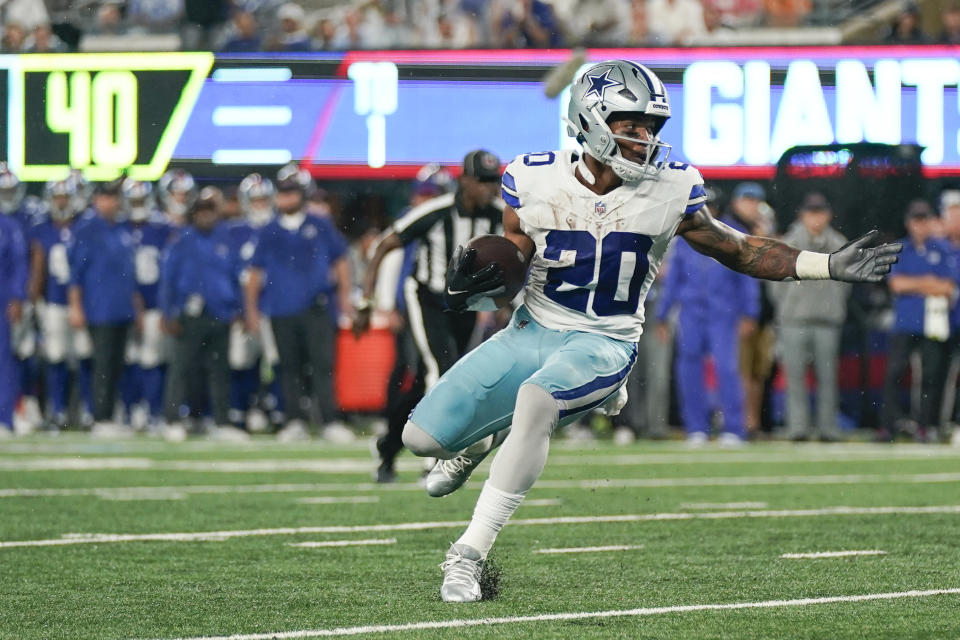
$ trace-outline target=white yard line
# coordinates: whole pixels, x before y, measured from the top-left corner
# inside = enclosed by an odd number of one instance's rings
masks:
[[[535,487],[550,489],[604,489],[739,486],[837,485],[858,484],[931,484],[960,482],[960,473],[930,473],[926,474],[888,474],[749,476],[651,478],[626,478],[610,480],[539,480]],[[192,495],[199,494],[277,493],[359,491],[423,491],[422,485],[415,483],[378,484],[374,483],[332,483],[285,483],[254,485],[175,485],[155,487],[42,488],[22,488],[0,489],[0,498],[23,497],[50,497],[105,496],[112,492],[149,491],[170,491]],[[473,476],[474,482],[465,485],[465,490],[480,490],[482,475]]]
[[[5,548],[155,541],[177,542],[216,541],[242,537],[283,535],[388,532],[459,528],[467,525],[469,521],[435,521],[366,525],[348,525],[272,528],[199,532],[121,534],[87,533],[65,534],[62,538],[54,539],[0,541],[0,548]],[[939,505],[941,506],[830,507],[817,509],[742,511],[660,513],[599,516],[575,516],[517,519],[508,522],[512,526],[541,526],[561,524],[583,524],[722,519],[889,515],[960,514],[960,505]]]
[[[881,550],[853,550],[849,551],[838,551],[824,552],[802,553],[785,553],[778,557],[785,559],[804,559],[831,558],[853,556],[867,556],[886,555],[888,552]]]
[[[46,457],[22,457],[0,458],[0,471],[50,471],[57,470],[90,471],[116,469],[129,469],[223,473],[272,473],[295,472],[340,473],[369,473],[375,463],[367,457],[275,459],[245,460],[159,460],[145,457],[115,457],[101,455],[85,457],[68,456]],[[628,466],[729,464],[845,462],[852,459],[859,461],[877,461],[910,459],[927,460],[960,458],[960,449],[945,447],[909,448],[879,448],[851,446],[837,449],[807,450],[801,449],[770,452],[719,453],[715,454],[675,453],[594,455],[559,455],[551,457],[548,464],[552,467],[569,466]],[[398,469],[402,471],[417,471],[421,469],[421,461],[411,459],[398,461]],[[95,450],[91,453],[108,454],[102,450]],[[125,449],[121,452],[131,453],[136,450]],[[0,446],[0,455],[5,450]]]
[[[913,598],[960,594],[960,588],[938,589],[794,599],[750,602],[683,605],[600,611],[544,614],[538,615],[429,621],[390,625],[377,625],[249,634],[236,634],[228,636],[201,636],[176,640],[290,640],[307,638],[352,636],[411,631],[516,624],[532,622],[549,622],[622,617],[633,617],[706,611],[778,608]]]
[[[377,496],[339,496],[335,497],[329,496],[320,496],[316,497],[305,497],[296,501],[303,504],[344,504],[377,503],[381,499]]]
[[[522,502],[522,506],[533,507],[540,507],[559,506],[563,504],[562,500],[558,499],[529,499]]]
[[[642,549],[645,545],[609,545],[607,546],[579,547],[569,548],[546,548],[533,550],[533,553],[542,554],[559,554],[603,552],[618,551],[635,550]]]
[[[724,509],[766,509],[769,503],[763,502],[738,502],[716,503],[703,502],[699,503],[681,503],[679,509],[701,510]]]
[[[332,547],[365,546],[390,545],[397,543],[397,538],[389,538],[385,539],[347,540],[323,541],[316,541],[297,543],[288,543],[286,546],[302,548],[321,548]]]

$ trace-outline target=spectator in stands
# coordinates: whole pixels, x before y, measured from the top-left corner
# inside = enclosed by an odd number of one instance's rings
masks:
[[[697,0],[647,0],[647,16],[650,26],[650,30],[663,36],[666,44],[675,45],[689,45],[694,43],[706,33],[702,4]]]
[[[520,0],[516,2],[509,2],[499,7],[499,11],[493,14],[493,28],[491,29],[495,36],[494,45],[505,48],[550,48],[563,46],[562,28],[552,6],[542,0]]]
[[[569,28],[569,36],[578,44],[586,46],[609,47],[622,46],[629,41],[632,17],[630,0],[575,0],[568,7],[563,16],[564,22]]]
[[[313,35],[313,48],[316,50],[331,50],[335,49],[334,43],[337,36],[337,24],[329,17],[322,17],[314,24]]]
[[[50,18],[43,0],[8,0],[0,3],[0,16],[4,25],[17,24],[26,32],[32,31],[36,26],[50,23]]]
[[[54,34],[49,24],[41,24],[34,28],[33,35],[26,41],[26,52],[31,53],[63,53],[68,51],[68,47],[59,37]]]
[[[117,35],[125,33],[126,27],[123,21],[122,8],[121,2],[117,0],[110,0],[112,1],[102,3],[97,10],[95,22],[90,31],[91,34],[102,35]]]
[[[888,358],[884,390],[884,402],[881,415],[881,436],[894,438],[900,430],[900,381],[909,364],[911,353],[919,352],[921,382],[920,406],[916,411],[915,439],[922,440],[936,437],[940,414],[946,353],[944,343],[949,337],[949,301],[958,289],[951,272],[948,247],[932,235],[936,214],[925,200],[915,200],[908,206],[905,222],[908,234],[902,241],[904,246],[898,263],[893,266],[887,281],[894,298],[894,325],[889,339]]]
[[[236,11],[233,16],[227,40],[220,49],[225,52],[253,52],[262,50],[262,38],[259,30],[259,26],[253,13],[245,11]]]
[[[664,44],[665,40],[663,35],[652,30],[648,16],[647,0],[631,0],[631,18],[629,35],[626,44],[637,46],[659,44]]]
[[[895,17],[889,32],[884,39],[884,44],[926,44],[931,42],[931,38],[922,29],[920,25],[920,9],[916,3],[911,0],[904,4],[902,11]]]
[[[194,50],[211,50],[212,35],[226,19],[229,0],[184,0],[184,19],[182,23],[182,48],[189,51]]]
[[[77,330],[88,326],[93,345],[93,371],[94,421],[93,434],[107,437],[126,434],[127,430],[112,423],[119,382],[124,366],[124,353],[129,329],[134,316],[134,297],[136,290],[134,256],[129,229],[118,219],[123,178],[100,184],[96,186],[91,208],[91,216],[78,225],[69,254],[70,272],[69,304],[70,323]]]
[[[127,0],[125,18],[130,25],[154,33],[160,33],[173,32],[177,30],[184,11],[183,0]]]
[[[271,36],[267,44],[267,49],[272,51],[303,52],[312,50],[312,42],[304,27],[305,15],[304,9],[296,3],[287,2],[278,9],[277,16],[280,21],[279,30]]]
[[[704,6],[705,18],[709,12],[713,21],[721,28],[739,28],[756,26],[760,22],[764,7],[764,0],[704,0]]]
[[[960,44],[960,3],[955,2],[946,6],[942,13],[942,30],[937,42],[943,44]]]
[[[427,48],[437,48],[460,49],[476,47],[478,43],[478,35],[473,21],[459,13],[440,13],[437,17],[433,28],[426,31],[423,37],[423,46]]]
[[[781,362],[784,366],[787,385],[787,426],[784,436],[793,440],[805,440],[814,436],[810,419],[810,401],[807,385],[807,370],[809,363],[814,366],[816,385],[816,430],[821,440],[838,441],[841,435],[836,422],[838,407],[837,369],[841,331],[845,318],[850,285],[839,281],[824,280],[804,282],[772,282],[768,285],[776,310]],[[799,249],[830,254],[846,243],[846,238],[831,226],[832,210],[830,203],[821,193],[809,193],[800,206],[798,219],[783,237],[783,241]]]
[[[207,389],[216,429],[210,434],[213,438],[228,440],[243,440],[249,438],[245,431],[230,426],[228,419],[230,387],[230,373],[228,361],[228,342],[230,322],[240,314],[239,269],[230,250],[226,227],[219,223],[220,192],[212,187],[204,187],[191,208],[188,217],[188,226],[171,245],[164,259],[160,303],[167,332],[175,338],[171,370],[167,378],[166,399],[168,424],[174,425],[185,416],[181,410],[191,389]]]
[[[811,0],[764,0],[764,5],[766,16],[766,26],[782,28],[793,28],[801,25],[811,11],[812,7]]]
[[[338,420],[339,414],[333,394],[332,376],[335,359],[335,341],[336,313],[352,315],[350,297],[352,286],[344,238],[326,217],[307,215],[304,202],[313,186],[309,173],[290,163],[277,174],[275,202],[279,215],[262,228],[252,261],[245,289],[244,308],[248,332],[258,336],[260,329],[260,305],[269,313],[280,359],[281,374],[288,422],[278,435],[282,440],[301,440],[309,437],[306,422],[310,416],[302,398],[309,398],[317,420],[323,425],[322,434],[327,439],[341,441],[352,439],[354,434]]]
[[[19,53],[24,51],[27,35],[23,27],[19,23],[11,22],[3,24],[2,52],[7,53]]]

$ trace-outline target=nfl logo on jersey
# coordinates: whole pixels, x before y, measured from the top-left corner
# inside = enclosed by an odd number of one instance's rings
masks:
[[[606,212],[606,207],[605,202],[601,201],[597,201],[595,204],[595,213],[598,215],[604,215]]]

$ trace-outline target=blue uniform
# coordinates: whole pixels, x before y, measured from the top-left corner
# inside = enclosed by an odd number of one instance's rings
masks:
[[[129,323],[133,318],[133,298],[136,288],[133,241],[127,225],[108,222],[98,215],[84,219],[75,229],[75,241],[69,255],[71,275],[70,284],[82,287],[84,312],[90,325],[105,325]]]
[[[898,240],[904,245],[899,261],[891,267],[890,276],[898,275],[917,276],[930,275],[943,278],[954,278],[950,257],[953,252],[945,243],[938,239],[928,239],[923,246],[918,248],[909,237]],[[923,295],[909,294],[894,296],[894,309],[895,319],[892,333],[915,335],[924,335],[925,300]]]
[[[308,309],[320,298],[330,298],[336,286],[332,276],[332,267],[337,260],[345,255],[347,248],[346,240],[328,219],[307,215],[298,229],[291,231],[284,228],[277,217],[261,229],[251,264],[265,271],[264,292],[261,299],[262,311],[271,316],[287,316],[297,314]]]
[[[229,322],[240,313],[240,296],[236,263],[229,249],[225,225],[218,225],[212,232],[205,234],[191,228],[186,229],[170,247],[163,263],[163,276],[159,299],[161,309],[166,317],[176,317],[183,313],[190,315],[204,314],[220,322]]]
[[[162,252],[171,240],[172,230],[169,225],[158,222],[146,222],[140,224],[126,223],[133,244],[137,286],[137,290],[143,298],[145,310],[157,308],[158,304],[157,300],[160,280],[160,257]]]
[[[69,304],[67,294],[70,282],[70,268],[68,258],[68,250],[73,240],[73,229],[71,225],[59,226],[48,220],[41,223],[34,228],[32,234],[32,240],[39,244],[44,252],[47,276],[45,280],[44,299],[48,304],[65,305]]]
[[[760,302],[759,282],[748,276],[732,271],[712,259],[693,250],[685,240],[676,242],[674,253],[667,272],[657,313],[659,320],[663,321],[674,306],[679,306],[676,349],[676,382],[682,416],[688,433],[709,431],[710,404],[705,386],[703,371],[704,358],[709,355],[713,358],[719,389],[719,399],[724,418],[726,431],[744,437],[743,394],[739,371],[739,344],[738,323],[743,318],[758,318]],[[726,224],[743,231],[743,227],[731,218],[725,218]]]
[[[25,300],[28,269],[27,250],[26,240],[20,225],[12,216],[0,215],[0,428],[12,428],[14,404],[18,387],[19,372],[11,345],[11,329],[6,311],[8,304],[13,300]]]

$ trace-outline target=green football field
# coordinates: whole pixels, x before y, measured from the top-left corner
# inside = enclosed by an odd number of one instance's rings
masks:
[[[428,498],[417,484],[419,461],[404,453],[397,484],[379,487],[370,481],[374,464],[365,442],[347,447],[315,443],[283,446],[265,438],[244,446],[198,441],[174,445],[146,439],[106,443],[68,434],[57,438],[34,437],[0,443],[0,640],[209,638],[264,639],[338,636],[392,638],[757,638],[960,639],[960,448],[926,445],[816,445],[756,444],[740,450],[688,450],[678,443],[641,443],[628,447],[555,440],[545,474],[503,532],[492,554],[494,599],[471,605],[444,604],[439,599],[440,561],[469,518],[488,464],[460,492],[443,499]]]

